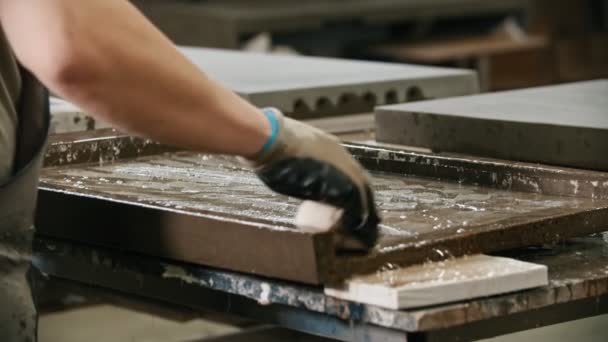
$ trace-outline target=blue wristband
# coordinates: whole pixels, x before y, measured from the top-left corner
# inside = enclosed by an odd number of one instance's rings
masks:
[[[258,156],[267,152],[272,148],[276,141],[278,137],[279,129],[279,123],[277,119],[275,114],[272,109],[263,109],[262,111],[268,120],[271,126],[271,135],[264,144],[256,155]]]

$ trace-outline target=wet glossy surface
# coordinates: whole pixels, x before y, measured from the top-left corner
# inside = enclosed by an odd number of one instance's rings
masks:
[[[291,224],[299,201],[275,194],[266,189],[254,175],[232,159],[185,152],[178,152],[123,161],[114,163],[81,165],[47,168],[43,171],[43,182],[45,186],[74,191],[85,194],[101,196],[198,214],[260,219],[272,223]],[[538,194],[513,192],[415,177],[408,177],[374,173],[373,179],[378,205],[384,220],[382,227],[384,241],[379,250],[405,241],[416,242],[441,236],[471,233],[481,229],[511,224],[513,218],[530,220],[548,218],[570,212],[596,208],[601,202],[583,198],[549,196]]]

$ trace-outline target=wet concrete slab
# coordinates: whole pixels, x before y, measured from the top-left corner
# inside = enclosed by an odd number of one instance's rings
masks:
[[[207,265],[314,283],[331,281],[355,273],[365,272],[389,262],[404,265],[470,253],[487,252],[558,240],[608,228],[608,200],[591,193],[574,196],[538,191],[515,191],[509,188],[478,185],[470,181],[453,181],[438,179],[420,170],[405,175],[395,166],[375,169],[363,160],[373,170],[373,183],[380,212],[383,218],[379,245],[367,255],[341,255],[333,248],[331,234],[312,234],[299,231],[291,224],[299,201],[272,193],[249,171],[231,158],[179,151],[155,153],[134,158],[106,158],[94,158],[87,163],[74,163],[74,146],[59,145],[57,152],[65,157],[61,162],[52,148],[48,158],[55,160],[55,165],[47,165],[43,172],[39,220],[39,230],[45,234],[135,250]],[[373,153],[373,148],[359,147],[367,153]],[[85,157],[81,151],[76,159]],[[376,150],[376,155],[388,152]],[[428,165],[421,158],[418,163]]]
[[[454,96],[472,95],[479,91],[477,79],[475,73],[469,70],[380,62],[359,61],[330,58],[299,56],[273,55],[249,52],[202,48],[181,47],[181,51],[187,58],[212,78],[218,81],[259,107],[272,106],[278,108],[293,117],[301,119],[316,118],[347,114],[373,112],[373,106],[418,100],[422,98],[442,98]]]
[[[47,168],[42,175],[45,183],[68,190],[150,205],[192,213],[220,215],[234,217],[245,217],[283,226],[291,226],[297,208],[301,201],[271,192],[248,170],[232,158],[187,152],[176,152],[115,163]],[[375,173],[372,180],[378,206],[383,219],[382,229],[385,241],[423,235],[447,234],[462,234],[477,227],[510,222],[514,217],[543,218],[571,211],[594,209],[601,202],[580,198],[551,196],[501,190],[441,181],[412,176],[398,176],[389,174]]]

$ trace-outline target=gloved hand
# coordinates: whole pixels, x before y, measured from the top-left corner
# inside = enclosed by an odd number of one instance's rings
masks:
[[[297,198],[319,202],[343,209],[343,214],[340,225],[344,231],[340,232],[346,236],[356,238],[353,240],[362,246],[354,248],[371,248],[377,240],[379,219],[367,174],[339,142],[337,138],[309,125],[284,117],[278,109],[265,109],[264,112],[272,126],[272,135],[259,153],[249,161],[259,178],[271,189],[279,193]]]

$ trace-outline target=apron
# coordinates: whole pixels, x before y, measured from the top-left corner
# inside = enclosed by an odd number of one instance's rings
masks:
[[[43,159],[45,145],[49,127],[49,116],[48,94],[39,82],[27,71],[22,69],[22,90],[17,110],[18,114],[17,140],[13,175],[10,179],[0,184],[0,342],[25,341],[36,342],[37,315],[28,279],[28,273],[30,269],[34,231],[34,221],[39,173]]]

